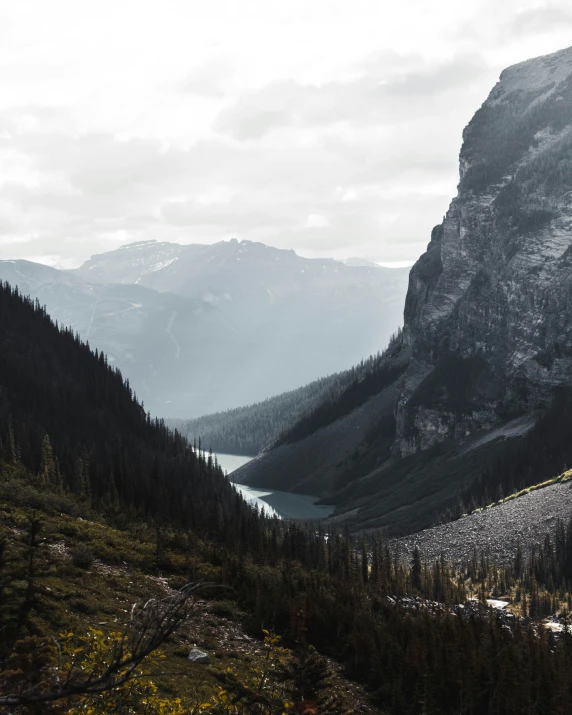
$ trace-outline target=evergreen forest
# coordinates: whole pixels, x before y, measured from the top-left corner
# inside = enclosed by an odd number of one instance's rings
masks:
[[[572,711],[572,638],[566,623],[557,641],[536,619],[559,608],[565,615],[572,604],[572,524],[558,524],[553,536],[530,551],[519,550],[512,564],[497,565],[476,552],[469,563],[456,568],[441,559],[427,564],[419,552],[398,554],[379,533],[354,537],[315,525],[274,520],[249,507],[226,480],[212,457],[146,414],[122,375],[69,330],[53,323],[42,308],[5,285],[0,287],[0,364],[2,449],[0,463],[0,613],[3,634],[0,646],[0,711],[7,713],[276,713],[289,711],[311,713],[564,713]],[[214,665],[187,665],[186,656],[200,635],[216,655]],[[486,597],[505,597],[513,604],[510,624],[486,606]],[[231,643],[260,643],[246,659]],[[240,626],[245,635],[230,643],[230,630]],[[380,380],[372,370],[362,383]]]

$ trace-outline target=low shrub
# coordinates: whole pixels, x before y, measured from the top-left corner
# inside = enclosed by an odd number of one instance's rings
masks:
[[[94,559],[94,555],[90,548],[83,544],[78,544],[71,552],[71,558],[74,566],[87,570],[92,566]]]

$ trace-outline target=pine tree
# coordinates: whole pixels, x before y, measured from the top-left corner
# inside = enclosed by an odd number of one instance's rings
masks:
[[[41,467],[40,476],[43,484],[47,486],[60,487],[62,483],[58,463],[53,451],[49,437],[46,433],[42,441],[41,454]]]
[[[420,552],[416,544],[413,551],[411,566],[411,585],[413,590],[420,593],[422,590],[422,565]]]
[[[21,452],[15,437],[12,416],[10,415],[8,419],[8,461],[17,466],[21,464]]]

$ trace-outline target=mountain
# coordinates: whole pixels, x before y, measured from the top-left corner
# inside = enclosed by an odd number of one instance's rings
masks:
[[[338,505],[336,520],[354,527],[389,526],[396,531],[410,531],[430,525],[456,499],[489,472],[500,475],[499,460],[513,460],[540,413],[550,406],[558,389],[572,386],[572,369],[572,48],[516,65],[504,71],[489,96],[464,131],[458,191],[442,223],[433,230],[427,250],[411,269],[405,307],[403,332],[386,356],[386,369],[399,362],[406,365],[403,374],[368,401],[301,439],[283,444],[238,471],[237,479],[256,486],[290,488],[317,494]],[[511,476],[515,486],[531,478],[524,466]],[[314,453],[329,449],[325,460],[317,468]],[[561,443],[554,455],[563,461],[565,450]]]
[[[549,403],[553,388],[570,382],[572,374],[572,329],[570,303],[572,296],[572,202],[572,48],[505,69],[491,94],[465,130],[461,154],[459,191],[441,225],[434,229],[428,249],[412,269],[405,308],[404,345],[411,349],[413,366],[400,393],[396,450],[405,455],[453,436],[459,436],[497,424],[508,415],[532,411]],[[460,397],[452,399],[452,383],[443,391],[443,371],[458,382]],[[450,373],[454,354],[456,376]]]
[[[406,270],[375,267],[349,267],[330,259],[304,259],[291,250],[279,250],[260,243],[233,240],[209,245],[182,245],[152,242],[132,244],[115,251],[93,257],[75,273],[89,280],[135,284],[189,298],[210,306],[233,334],[224,348],[226,363],[210,373],[208,399],[200,400],[201,404],[171,404],[170,416],[191,416],[252,403],[300,386],[325,375],[339,371],[380,349],[400,323],[407,278]],[[206,378],[200,373],[195,379],[201,385]],[[382,313],[376,308],[380,303],[386,308]]]
[[[204,446],[218,453],[236,454],[254,456],[264,449],[290,439],[290,431],[295,428],[298,433],[302,429],[310,433],[315,422],[319,420],[324,406],[336,403],[341,396],[360,399],[372,393],[371,377],[377,375],[377,368],[384,358],[378,354],[349,369],[312,382],[295,390],[280,394],[262,402],[247,406],[188,420],[172,418],[165,420],[170,427],[178,430],[192,442],[201,439]],[[341,406],[342,414],[347,406],[343,400]]]
[[[72,327],[85,339],[108,355],[108,359],[128,376],[135,391],[152,413],[187,418],[259,401],[344,369],[380,348],[400,323],[407,278],[406,270],[375,267],[348,267],[334,260],[303,259],[291,251],[278,250],[259,243],[232,241],[208,245],[184,245],[153,242],[137,243],[93,257],[76,271],[61,271],[24,261],[0,261],[0,279],[19,286],[22,292],[38,298],[56,320]]]
[[[193,244],[183,245],[163,242],[149,241],[129,244],[117,250],[94,256],[73,272],[92,282],[136,284],[157,290],[195,298],[218,305],[230,302],[239,306],[259,310],[268,305],[281,306],[288,299],[310,295],[317,299],[330,294],[346,293],[346,299],[351,297],[351,290],[364,290],[369,286],[377,286],[380,282],[397,286],[405,271],[382,268],[373,263],[359,261],[360,265],[349,265],[330,259],[308,259],[300,257],[292,250],[281,250],[256,242],[233,239],[209,245]]]

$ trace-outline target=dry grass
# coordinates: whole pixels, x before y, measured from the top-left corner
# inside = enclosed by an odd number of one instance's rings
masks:
[[[469,513],[474,514],[508,502],[519,497],[549,486],[560,483],[564,483],[572,480],[572,469],[566,471],[562,474],[538,484],[532,485],[521,490],[515,492],[500,500],[474,510]]]

